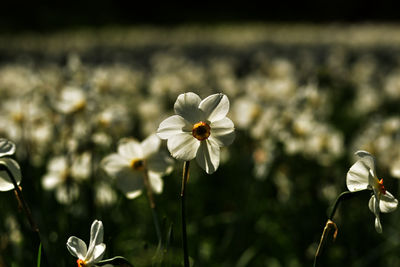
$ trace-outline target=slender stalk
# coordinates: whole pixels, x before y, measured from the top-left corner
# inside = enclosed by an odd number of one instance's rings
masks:
[[[181,199],[181,209],[182,229],[182,242],[183,246],[184,262],[184,267],[189,267],[189,266],[188,246],[187,241],[186,222],[185,201],[186,185],[189,178],[189,171],[190,161],[185,161],[183,167],[182,185],[181,190],[181,195],[180,193]]]
[[[144,172],[144,184],[146,188],[148,200],[149,200],[149,204],[152,212],[152,215],[155,227],[158,240],[159,244],[161,244],[162,240],[161,229],[159,224],[158,215],[157,217],[156,207],[153,194],[150,183],[147,169],[145,169]]]
[[[367,190],[360,190],[362,191],[350,192],[352,191],[347,191],[343,192],[337,197],[331,210],[328,216],[328,219],[324,228],[323,232],[321,236],[321,239],[316,252],[313,266],[316,267],[317,265],[317,260],[319,257],[321,253],[323,248],[327,241],[330,233],[334,230],[333,235],[333,240],[337,239],[336,238],[338,229],[336,225],[333,220],[333,218],[340,203],[344,200],[354,196],[357,193],[362,192]]]
[[[39,246],[41,247],[41,254],[43,257],[46,263],[48,263],[44,250],[42,245],[43,243],[41,239],[39,229],[36,223],[33,218],[32,214],[29,208],[27,203],[24,198],[22,192],[15,179],[15,178],[11,172],[6,166],[2,165],[0,165],[0,170],[5,171],[6,171],[12,183],[13,183],[15,195],[18,202],[18,205],[21,207],[25,214],[28,220],[30,225],[33,232],[35,232],[36,236],[37,237],[39,242]]]

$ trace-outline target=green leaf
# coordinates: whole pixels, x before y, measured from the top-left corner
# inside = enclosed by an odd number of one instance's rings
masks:
[[[40,267],[41,265],[41,255],[42,243],[40,243],[39,246],[37,258],[37,267]]]

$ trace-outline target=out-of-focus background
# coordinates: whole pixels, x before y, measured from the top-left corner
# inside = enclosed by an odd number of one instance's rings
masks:
[[[173,113],[173,104],[180,93],[191,91],[203,97],[220,91],[229,97],[231,108],[228,116],[235,124],[237,136],[233,144],[222,150],[220,167],[214,175],[208,175],[194,163],[191,167],[187,201],[189,252],[196,266],[290,266],[311,266],[329,208],[340,193],[346,190],[345,174],[356,159],[353,155],[356,150],[366,149],[377,157],[378,178],[384,178],[385,188],[399,198],[400,155],[400,26],[396,24],[396,11],[389,4],[371,5],[367,3],[340,1],[325,3],[310,1],[303,3],[271,3],[269,7],[242,6],[238,3],[209,5],[205,4],[189,7],[165,4],[144,6],[104,0],[65,4],[60,10],[51,2],[4,3],[0,20],[0,135],[18,144],[15,159],[20,163],[23,176],[21,187],[40,228],[49,261],[56,266],[73,266],[77,262],[67,251],[65,243],[69,236],[75,235],[88,242],[90,225],[94,219],[101,219],[105,227],[106,259],[121,254],[137,266],[150,266],[157,248],[157,240],[149,207],[145,194],[134,200],[127,200],[100,166],[100,160],[116,150],[118,141],[125,136],[141,140],[155,132],[160,122]],[[400,266],[400,211],[382,215],[383,235],[375,232],[373,215],[368,208],[369,192],[343,202],[334,218],[339,230],[336,242],[327,247],[318,266]],[[0,197],[0,266],[30,266],[35,263],[37,254],[26,219],[18,208],[13,192],[1,192]],[[163,266],[181,266],[180,209],[179,198],[182,162],[175,161],[174,171],[164,178],[164,192],[156,197],[158,215],[164,222],[164,232],[173,229]],[[56,185],[43,182],[47,176],[60,177]],[[60,162],[66,165],[61,173]]]

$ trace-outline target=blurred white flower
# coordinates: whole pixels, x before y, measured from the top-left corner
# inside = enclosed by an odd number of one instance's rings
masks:
[[[148,175],[150,185],[152,190],[156,193],[161,193],[163,188],[162,176],[171,172],[173,161],[166,153],[160,150],[161,141],[154,133],[140,143],[133,139],[123,139],[119,142],[118,149],[118,153],[114,153],[109,155],[102,160],[101,165],[108,175],[115,179],[116,179],[117,187],[125,194],[127,198],[132,199],[138,197],[142,192],[144,185],[144,175]]]
[[[86,96],[84,92],[79,88],[70,86],[66,86],[61,92],[60,99],[58,103],[57,104],[57,108],[61,113],[70,114],[76,112],[85,108],[87,103]]]
[[[77,182],[88,178],[91,173],[91,155],[89,152],[85,152],[80,155],[73,155],[71,163],[70,164],[66,156],[60,156],[52,158],[49,162],[47,168],[48,170],[42,180],[42,185],[44,189],[49,190],[56,190],[56,200],[63,204],[68,204],[79,197],[79,190]]]
[[[397,208],[398,202],[391,193],[387,191],[383,185],[383,179],[379,180],[376,175],[375,159],[369,152],[360,150],[355,153],[360,158],[350,169],[347,174],[346,182],[348,190],[352,192],[360,191],[366,189],[373,190],[374,193],[369,200],[369,209],[376,215],[375,228],[378,233],[382,233],[382,226],[380,220],[380,212],[386,213],[392,212]]]
[[[233,141],[235,136],[233,123],[230,119],[226,117],[229,109],[229,100],[224,94],[214,94],[209,96],[203,100],[195,93],[190,92],[179,95],[175,103],[174,107],[176,115],[170,117],[161,122],[157,132],[158,136],[162,139],[167,139],[168,148],[173,157],[181,160],[188,161],[195,158],[200,166],[209,174],[215,172],[219,166],[220,158],[220,147],[230,145]]]
[[[16,148],[14,143],[4,138],[0,138],[0,165],[2,165],[0,172],[0,191],[6,191],[13,190],[14,186],[9,176],[7,171],[2,168],[4,168],[8,169],[14,178],[18,185],[21,181],[21,173],[20,168],[18,164],[15,160],[6,157],[14,154]]]
[[[90,237],[89,248],[87,248],[86,243],[82,240],[72,235],[68,240],[66,244],[67,248],[72,255],[78,258],[77,263],[79,267],[84,267],[95,266],[102,259],[105,252],[106,246],[103,242],[103,237],[104,231],[102,222],[96,219],[91,226]]]

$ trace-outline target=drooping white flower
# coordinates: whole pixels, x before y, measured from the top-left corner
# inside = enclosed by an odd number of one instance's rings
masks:
[[[148,137],[140,143],[134,139],[123,139],[119,142],[118,149],[118,153],[111,154],[102,160],[101,164],[107,174],[116,180],[117,187],[125,194],[127,198],[132,199],[138,197],[142,192],[144,185],[144,174],[148,175],[150,185],[152,190],[156,193],[161,193],[163,188],[162,176],[171,172],[173,161],[166,153],[160,150],[161,140],[154,134]]]
[[[96,266],[96,262],[97,263],[102,260],[103,256],[105,252],[106,246],[103,242],[104,231],[102,222],[96,219],[91,226],[90,237],[89,248],[87,248],[86,243],[82,240],[72,235],[68,240],[66,244],[67,248],[72,255],[78,258],[77,263],[79,267],[83,267]]]
[[[223,94],[213,94],[202,100],[197,94],[190,92],[179,95],[175,103],[174,107],[176,115],[170,117],[161,122],[157,132],[158,136],[162,139],[167,139],[167,146],[173,157],[185,161],[189,161],[195,158],[200,166],[209,174],[215,172],[219,166],[220,156],[220,147],[229,145],[233,142],[235,135],[233,122],[226,116],[229,110],[229,99]]]
[[[383,179],[378,180],[376,173],[376,166],[375,159],[369,152],[360,150],[355,153],[360,158],[350,169],[347,174],[346,183],[348,190],[352,192],[360,191],[366,189],[373,190],[373,194],[369,201],[369,209],[376,215],[375,228],[378,233],[382,233],[382,226],[380,220],[380,212],[386,213],[393,212],[397,208],[398,202],[391,193],[386,190],[383,184]]]
[[[11,173],[15,180],[18,185],[21,181],[21,173],[19,165],[16,161],[10,158],[6,157],[14,154],[16,147],[14,143],[4,138],[0,138],[0,163],[1,167],[0,172],[0,191],[8,191],[14,189],[14,185],[8,173],[5,169],[7,169]]]

